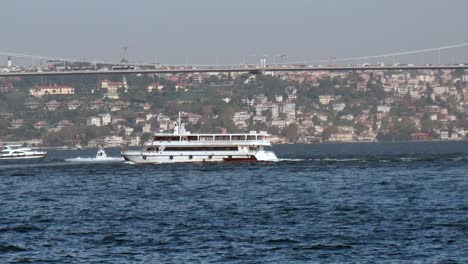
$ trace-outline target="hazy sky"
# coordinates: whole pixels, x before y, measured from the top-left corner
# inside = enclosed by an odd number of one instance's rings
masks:
[[[158,56],[160,63],[216,63],[217,55],[220,63],[239,63],[245,60],[254,61],[255,56],[278,54],[286,54],[289,60],[322,59],[332,56],[343,57],[370,55],[397,51],[436,47],[443,45],[468,42],[467,0],[305,0],[278,1],[274,0],[238,0],[234,1],[212,0],[174,0],[170,1],[120,0],[81,0],[77,1],[55,0],[13,0],[0,2],[1,11],[0,20],[1,26],[0,51],[76,58],[85,57],[116,61],[122,57],[122,46],[128,46],[129,60],[154,62]],[[468,48],[459,54],[467,58]]]

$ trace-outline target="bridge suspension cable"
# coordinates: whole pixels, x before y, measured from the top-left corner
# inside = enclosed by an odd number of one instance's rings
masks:
[[[458,44],[442,46],[440,47],[406,51],[383,54],[357,57],[339,58],[315,60],[308,60],[293,62],[289,61],[287,62],[283,62],[275,63],[275,65],[307,64],[335,62],[342,62],[359,61],[382,58],[388,58],[409,55],[433,52],[439,52],[445,50],[460,48],[468,46],[468,42]],[[114,64],[121,64],[117,63],[108,62],[101,60],[78,59],[74,58],[69,58],[46,56],[17,53],[7,52],[0,51],[0,56],[7,56],[11,57],[32,59],[39,60],[44,60],[66,62],[77,62],[97,64],[97,63]],[[128,63],[134,65],[154,65],[154,63]],[[190,65],[199,67],[208,66],[215,66],[215,65],[201,65]],[[240,65],[238,64],[227,64],[222,66],[229,66]],[[257,63],[251,64],[248,65],[260,65],[260,63],[256,64]],[[216,65],[217,67],[222,65]]]
[[[466,47],[468,46],[468,42],[459,44],[443,46],[435,48],[431,48],[416,50],[406,51],[391,53],[376,55],[356,57],[341,58],[334,58],[332,62],[340,62],[359,61],[373,59],[383,58],[387,58],[401,56],[417,54],[432,52],[452,49]],[[330,59],[323,59],[321,60],[317,60],[297,62],[289,62],[285,64],[300,64],[321,63],[325,63],[330,62]]]
[[[80,59],[69,58],[57,57],[45,56],[37,55],[25,54],[19,53],[5,52],[0,51],[0,56],[6,56],[18,58],[22,58],[38,60],[48,60],[52,61],[71,62],[84,62],[96,64],[97,63],[103,63],[103,61],[94,60]]]

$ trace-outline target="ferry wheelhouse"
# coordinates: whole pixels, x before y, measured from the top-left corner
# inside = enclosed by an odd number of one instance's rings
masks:
[[[167,133],[161,133],[155,134],[151,140],[145,143],[143,149],[138,151],[127,150],[122,152],[122,156],[127,160],[136,163],[166,163],[189,162],[233,162],[273,161],[277,160],[275,153],[264,148],[272,145],[268,139],[269,135],[265,132],[259,132],[253,131],[249,133],[235,134],[192,134],[184,130],[183,127],[177,126],[173,134]]]

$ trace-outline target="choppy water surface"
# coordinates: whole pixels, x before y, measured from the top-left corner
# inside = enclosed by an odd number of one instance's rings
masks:
[[[278,146],[274,148],[282,161],[273,163],[152,165],[146,166],[127,164],[66,164],[64,158],[95,155],[93,151],[52,151],[45,160],[19,164],[0,163],[0,263],[36,262],[43,263],[186,263],[190,262],[233,263],[390,262],[467,263],[468,257],[468,143],[450,143],[301,145]]]

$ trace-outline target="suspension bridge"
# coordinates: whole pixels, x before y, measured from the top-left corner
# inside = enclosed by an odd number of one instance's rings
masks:
[[[201,65],[194,64],[190,65],[171,64],[163,65],[152,63],[134,63],[128,62],[124,63],[107,61],[96,59],[70,58],[35,55],[7,52],[0,51],[0,57],[17,58],[44,61],[57,64],[60,63],[79,63],[92,65],[92,67],[72,69],[63,67],[61,69],[47,70],[32,67],[19,69],[12,69],[4,68],[0,73],[0,77],[27,76],[66,75],[114,74],[166,74],[189,73],[240,72],[246,72],[256,74],[264,72],[325,71],[351,71],[374,70],[429,70],[452,69],[468,69],[468,63],[461,61],[457,63],[447,64],[441,64],[442,51],[460,49],[468,47],[468,42],[431,48],[364,56],[359,57],[333,58],[317,60],[303,60],[283,62],[285,55],[281,55],[281,61],[268,64],[266,62],[265,56],[261,58],[259,64]],[[376,64],[364,63],[355,63],[373,60],[383,60],[418,54],[427,56],[431,54],[437,58],[437,62],[433,64],[402,64],[398,63],[390,64],[380,63]]]

